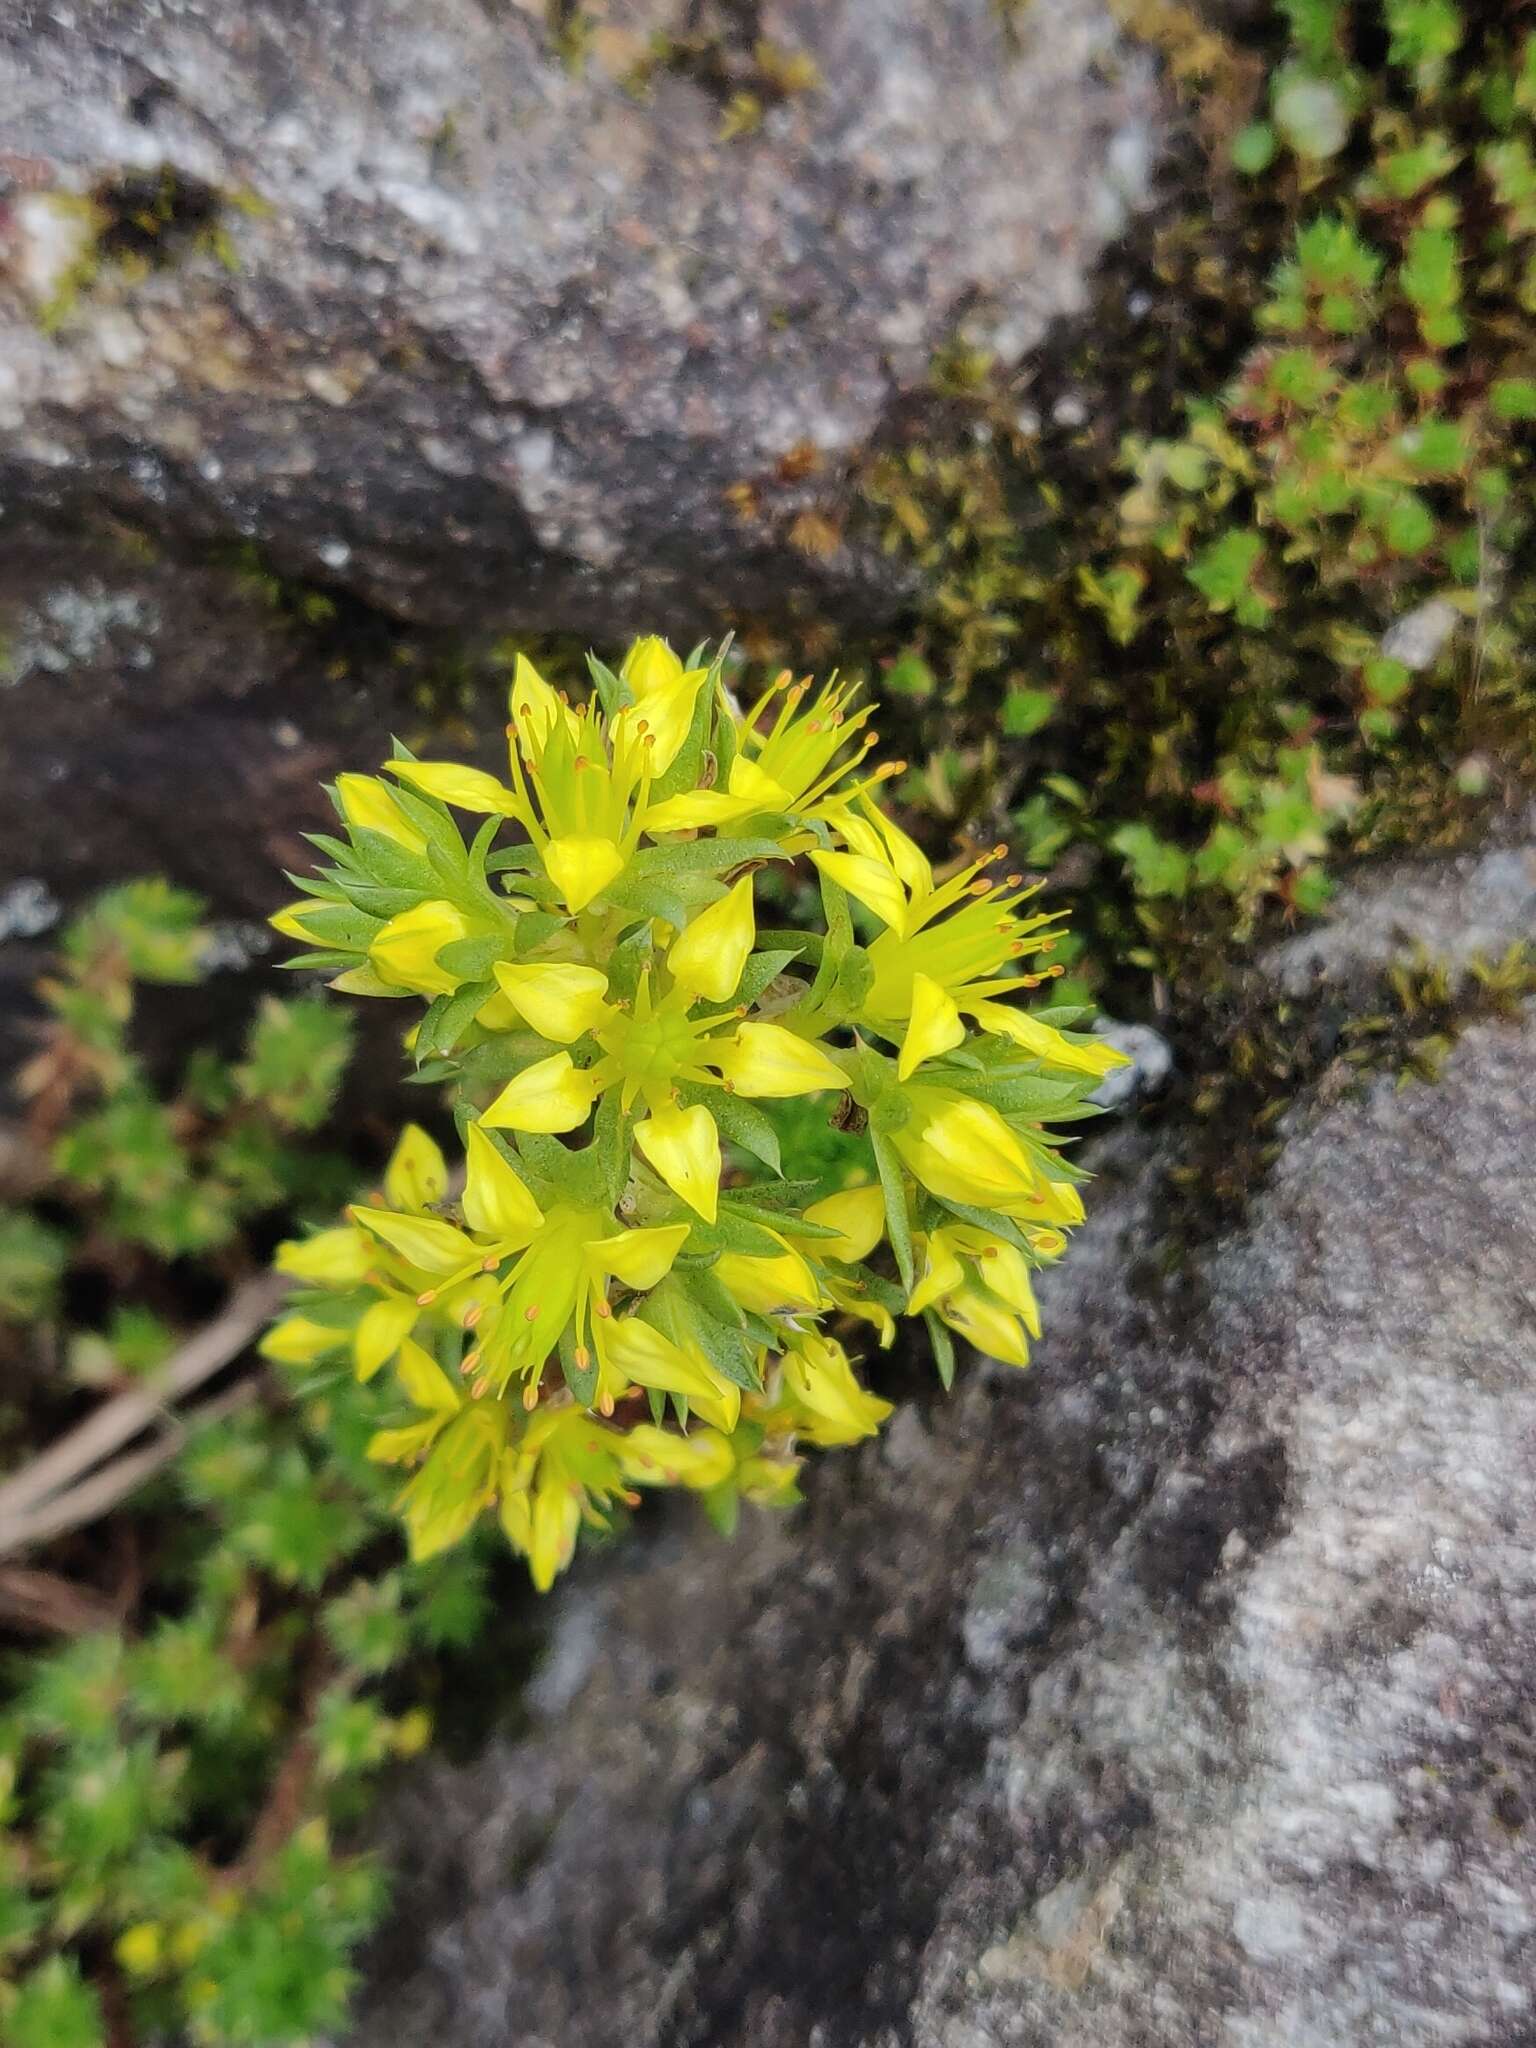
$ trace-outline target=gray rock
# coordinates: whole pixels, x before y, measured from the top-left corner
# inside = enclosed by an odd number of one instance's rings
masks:
[[[619,635],[642,625],[684,631],[728,608],[784,613],[801,602],[877,615],[901,594],[884,557],[838,540],[847,470],[900,397],[924,385],[933,351],[958,331],[1011,364],[1083,300],[1095,256],[1144,195],[1160,131],[1152,63],[1121,40],[1105,0],[1063,0],[1003,17],[991,0],[600,1],[570,12],[596,31],[580,63],[561,62],[539,0],[200,0],[200,5],[30,4],[0,20],[0,501],[37,513],[108,509],[163,536],[255,540],[279,563],[411,619]],[[32,640],[34,663],[145,624],[84,584]],[[764,84],[757,44],[809,61],[822,83],[780,97]],[[722,119],[738,93],[756,94],[764,115],[755,132],[721,140]],[[693,49],[631,90],[654,35]],[[56,332],[44,329],[74,282],[80,287]],[[99,242],[82,199],[107,208]]]
[[[404,1871],[396,1924],[378,1952],[353,2048],[618,2048],[807,2048],[1517,2048],[1536,2028],[1536,1551],[1536,1351],[1534,1014],[1468,1030],[1435,1087],[1372,1080],[1353,1100],[1303,1103],[1244,1227],[1167,1280],[1149,1257],[1166,1222],[1172,1138],[1125,1126],[1101,1143],[1091,1221],[1046,1294],[1047,1337],[1029,1374],[972,1372],[887,1451],[825,1460],[798,1520],[754,1523],[732,1547],[664,1512],[628,1548],[591,1561],[549,1606],[556,1646],[527,1731],[459,1770],[433,1765],[401,1783],[386,1831]]]
[[[1174,1071],[1173,1049],[1166,1038],[1153,1027],[1101,1017],[1095,1022],[1094,1031],[1127,1057],[1131,1065],[1111,1070],[1091,1099],[1104,1110],[1119,1110],[1163,1092]]]
[[[1282,994],[1296,999],[1325,984],[1338,993],[1359,989],[1398,960],[1419,952],[1458,967],[1477,957],[1496,958],[1515,942],[1536,942],[1536,811],[1533,807],[1522,819],[1508,820],[1494,842],[1456,857],[1389,860],[1365,868],[1345,882],[1328,918],[1268,951],[1262,970]]]

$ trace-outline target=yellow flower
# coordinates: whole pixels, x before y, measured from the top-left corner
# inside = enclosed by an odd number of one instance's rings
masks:
[[[892,1142],[906,1165],[922,1185],[939,1198],[1012,1215],[1020,1204],[1040,1196],[1043,1180],[1021,1141],[993,1107],[946,1089],[914,1084],[905,1091],[912,1115],[907,1125],[893,1133]]]
[[[375,777],[351,773],[338,776],[335,789],[342,816],[349,825],[379,833],[411,853],[422,853],[426,846],[425,837],[406,815],[385,784]]]
[[[727,1252],[716,1261],[712,1272],[742,1308],[765,1315],[812,1310],[825,1306],[827,1297],[808,1262],[779,1232],[769,1232],[783,1248],[777,1256],[757,1256]]]
[[[891,1405],[858,1386],[844,1348],[835,1341],[806,1332],[800,1335],[781,1361],[783,1389],[797,1411],[797,1433],[824,1447],[847,1444],[875,1434],[892,1411]]]
[[[582,1522],[605,1527],[605,1510],[615,1498],[638,1498],[627,1493],[622,1438],[577,1409],[546,1408],[528,1420],[517,1442],[503,1451],[498,1474],[501,1526],[514,1548],[527,1556],[535,1588],[546,1592],[571,1559]]]
[[[712,1369],[696,1344],[683,1348],[647,1323],[639,1313],[615,1318],[607,1325],[599,1347],[603,1388],[611,1401],[622,1397],[631,1385],[682,1397],[708,1421],[729,1433],[736,1425],[741,1409],[741,1389]]]
[[[425,1560],[459,1543],[496,1496],[498,1478],[507,1441],[509,1415],[498,1403],[471,1403],[456,1412],[437,1436],[419,1472],[404,1489],[397,1504],[407,1529],[410,1554],[414,1561]]]
[[[737,1466],[734,1452],[725,1437],[713,1429],[696,1430],[685,1437],[643,1423],[632,1428],[622,1440],[619,1454],[627,1475],[641,1485],[680,1484],[704,1492],[728,1480]]]
[[[635,641],[619,671],[634,697],[634,719],[652,738],[651,764],[653,775],[660,776],[670,768],[688,734],[699,692],[709,676],[708,668],[686,669],[667,643],[653,635]]]
[[[400,1504],[414,1556],[431,1556],[492,1514],[542,1590],[570,1563],[581,1531],[654,1484],[693,1488],[723,1530],[747,1499],[782,1508],[797,1498],[798,1445],[832,1447],[871,1436],[889,1414],[824,1325],[863,1323],[887,1346],[902,1314],[933,1317],[998,1358],[1024,1365],[1039,1327],[1031,1269],[1058,1257],[1082,1211],[1077,1180],[1040,1104],[1078,1102],[1118,1054],[1015,1001],[1057,974],[1058,917],[1035,912],[1021,877],[987,878],[998,851],[940,876],[879,795],[900,764],[870,769],[870,709],[836,676],[822,688],[781,674],[743,717],[720,682],[720,663],[686,665],[658,636],[632,644],[616,678],[594,662],[595,700],[571,703],[520,656],[512,676],[504,773],[450,761],[390,761],[381,776],[341,775],[333,793],[347,836],[323,842],[333,863],[274,921],[354,993],[421,998],[426,1012],[406,1048],[458,1072],[458,1115],[492,1074],[495,1099],[465,1126],[463,1186],[427,1133],[407,1128],[375,1193],[337,1226],[279,1250],[277,1265],[301,1289],[262,1347],[298,1367],[346,1362],[402,1404],[369,1442],[370,1458],[407,1468]],[[836,1094],[854,1161],[835,1192],[802,1206],[815,1184],[766,1178],[805,1159],[773,1102]],[[828,930],[803,942],[758,930],[755,871],[776,854],[818,868]],[[841,891],[878,921],[876,936],[856,948]],[[485,821],[474,834],[445,824],[443,805]]]
[[[877,737],[859,730],[871,714],[867,706],[848,715],[858,685],[833,681],[802,711],[810,682],[793,683],[788,672],[781,674],[742,720],[739,750],[729,769],[725,789],[679,794],[651,808],[646,829],[654,833],[729,825],[736,828],[749,818],[783,815],[801,821],[823,816],[836,806],[849,804],[862,790],[900,771],[900,764],[891,764],[857,784],[848,783]],[[778,697],[784,699],[767,734],[758,730],[759,720]]]
[[[1024,1051],[1055,1067],[1099,1078],[1126,1059],[1105,1042],[1072,1037],[997,998],[1035,988],[1050,973],[1015,973],[1015,963],[1027,955],[1048,952],[1057,944],[1057,913],[1018,917],[1016,907],[1034,892],[1013,875],[1001,889],[980,875],[1007,850],[1001,847],[935,886],[920,851],[870,805],[867,817],[852,809],[838,813],[834,823],[853,851],[813,851],[811,857],[820,869],[876,914],[887,927],[868,948],[874,975],[861,1014],[877,1031],[900,1042],[900,1077],[905,1080],[921,1062],[958,1047],[964,1038],[963,1012],[985,1031],[1010,1038]]]
[[[465,979],[438,965],[437,955],[447,946],[470,936],[470,927],[463,913],[447,900],[427,900],[393,917],[375,934],[369,949],[369,962],[383,982],[402,991],[433,996],[455,992]]]
[[[659,759],[657,737],[639,710],[623,714],[609,725],[596,703],[574,712],[559,699],[523,656],[519,656],[511,696],[510,783],[504,784],[482,771],[448,763],[388,762],[388,770],[424,793],[472,813],[518,819],[528,834],[544,868],[571,914],[583,912],[623,873],[643,827],[646,799]]]
[[[1018,1247],[1005,1238],[970,1225],[943,1226],[917,1240],[920,1263],[918,1279],[909,1302],[909,1314],[933,1307],[943,1320],[978,1348],[1003,1361],[1021,1366],[1028,1364],[1028,1336],[1039,1337],[1040,1321],[1027,1262]]]

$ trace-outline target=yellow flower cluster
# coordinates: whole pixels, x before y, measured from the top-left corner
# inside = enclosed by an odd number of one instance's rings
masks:
[[[264,1348],[290,1367],[392,1373],[403,1419],[374,1438],[370,1456],[414,1469],[399,1499],[415,1555],[432,1555],[493,1512],[543,1589],[571,1559],[579,1531],[649,1484],[692,1488],[724,1527],[741,1501],[792,1502],[802,1447],[847,1445],[878,1430],[890,1406],[862,1387],[829,1324],[867,1323],[887,1345],[902,1314],[925,1319],[947,1384],[955,1334],[1019,1366],[1039,1328],[1031,1272],[1060,1254],[1082,1204],[1051,1124],[1091,1113],[1086,1098],[1118,1056],[1063,1012],[1028,1012],[1013,999],[1050,979],[1057,920],[1027,911],[1022,878],[988,879],[997,854],[942,878],[875,800],[890,770],[863,770],[873,738],[848,686],[777,682],[744,714],[733,706],[717,662],[683,661],[654,637],[635,644],[617,675],[594,660],[592,701],[577,709],[519,658],[511,691],[507,777],[399,753],[380,777],[342,775],[333,794],[345,835],[317,841],[332,862],[273,923],[311,948],[290,964],[327,969],[340,990],[427,1001],[409,1039],[422,1077],[454,1083],[465,1159],[458,1176],[425,1132],[406,1129],[375,1199],[277,1258],[298,1289]],[[852,1138],[856,1162],[829,1185],[785,1179],[773,1102],[819,1095]],[[799,872],[820,888],[819,930],[762,930],[753,879]],[[467,842],[453,812],[484,820]]]

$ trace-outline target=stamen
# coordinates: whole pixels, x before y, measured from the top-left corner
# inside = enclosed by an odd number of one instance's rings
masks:
[[[523,1408],[530,1413],[538,1403],[539,1391],[538,1383],[531,1381],[525,1385],[521,1398]]]
[[[469,1329],[475,1328],[483,1317],[484,1311],[484,1304],[478,1302],[471,1305],[465,1312],[462,1318],[462,1327]]]
[[[416,1304],[419,1308],[431,1305],[437,1298],[438,1289],[430,1289],[416,1296]]]
[[[530,1324],[536,1321],[540,1314],[539,1305],[535,1304],[529,1306],[524,1313],[524,1320]]]
[[[479,1364],[482,1355],[480,1347],[474,1347],[467,1353],[461,1363],[460,1370],[463,1376],[469,1376]]]

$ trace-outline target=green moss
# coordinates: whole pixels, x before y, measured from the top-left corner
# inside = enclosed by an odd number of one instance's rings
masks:
[[[238,256],[225,219],[230,209],[253,217],[264,210],[263,201],[246,191],[226,194],[165,164],[153,172],[126,172],[99,181],[86,196],[55,195],[54,204],[77,211],[86,232],[83,246],[37,317],[45,331],[54,332],[64,325],[90,290],[110,274],[129,285],[198,253],[213,254],[228,270],[238,269]]]
[[[1178,4],[1126,2],[1121,19],[1157,45],[1175,82],[1192,90],[1181,197],[1111,260],[1091,324],[1023,385],[1009,384],[958,342],[935,359],[935,403],[866,468],[855,526],[914,568],[922,597],[895,637],[864,649],[865,665],[887,681],[883,730],[915,763],[900,793],[938,847],[970,820],[984,839],[1009,820],[1019,856],[1047,873],[1089,941],[1082,971],[1125,1007],[1145,1007],[1151,985],[1214,993],[1257,932],[1324,907],[1338,856],[1462,838],[1536,766],[1536,690],[1527,659],[1536,577],[1523,567],[1536,358],[1528,338],[1536,265],[1532,42],[1510,34],[1502,9],[1296,0],[1240,47]],[[1380,656],[1382,632],[1428,597],[1447,597],[1464,619],[1442,656],[1420,673]],[[1324,96],[1343,128],[1335,146],[1322,132]],[[1391,49],[1374,71],[1357,53]]]

